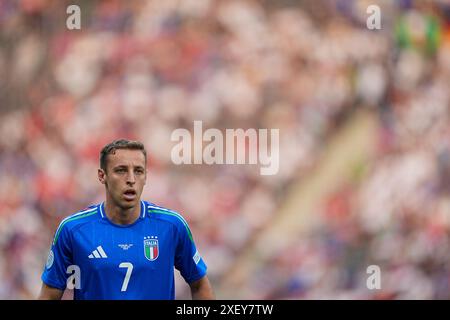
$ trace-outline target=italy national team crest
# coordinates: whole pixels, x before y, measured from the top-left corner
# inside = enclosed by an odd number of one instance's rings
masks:
[[[159,249],[158,240],[156,236],[147,236],[149,237],[144,237],[144,242],[143,240],[144,246],[144,252],[145,256],[149,261],[153,261],[157,259],[159,255]]]

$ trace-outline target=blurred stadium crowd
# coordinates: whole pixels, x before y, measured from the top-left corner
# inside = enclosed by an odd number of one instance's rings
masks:
[[[248,278],[249,298],[297,299],[346,298],[450,298],[450,144],[449,97],[450,63],[450,6],[438,1],[381,1],[383,29],[370,31],[366,27],[368,1],[237,1],[233,0],[99,1],[77,1],[82,11],[82,30],[68,31],[65,26],[67,2],[40,0],[1,0],[0,5],[0,227],[0,299],[25,299],[35,297],[40,287],[40,276],[53,234],[61,218],[103,199],[103,190],[96,177],[100,147],[119,136],[143,141],[149,154],[149,175],[144,199],[180,211],[189,222],[197,244],[208,265],[217,296],[221,297],[220,284],[233,262],[257,232],[269,226],[281,207],[288,187],[312,170],[331,136],[359,108],[371,109],[379,120],[377,154],[358,170],[353,179],[325,198],[314,215],[320,216],[320,223],[270,259]],[[170,160],[172,130],[182,127],[192,129],[193,120],[202,120],[206,128],[280,128],[280,172],[274,176],[259,176],[259,168],[250,165],[174,166]],[[379,264],[383,273],[383,290],[370,292],[365,286],[366,265]],[[181,287],[177,297],[186,297],[187,291]]]

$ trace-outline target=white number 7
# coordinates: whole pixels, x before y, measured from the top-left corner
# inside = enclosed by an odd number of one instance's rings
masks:
[[[127,290],[128,285],[131,275],[133,269],[133,265],[129,262],[122,262],[119,266],[119,268],[127,268],[126,274],[124,280],[121,290],[123,292]]]

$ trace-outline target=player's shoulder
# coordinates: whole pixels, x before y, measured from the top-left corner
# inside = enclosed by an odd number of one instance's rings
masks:
[[[178,212],[174,210],[163,207],[150,202],[144,201],[148,215],[149,219],[157,219],[166,221],[176,225],[178,227],[184,228],[188,228],[188,224],[183,215]]]
[[[99,219],[100,214],[99,213],[99,205],[92,205],[84,209],[76,212],[62,219],[55,233],[54,242],[56,242],[63,231],[69,232],[82,225],[89,222]]]
[[[71,228],[76,227],[76,226],[99,218],[99,205],[92,205],[82,210],[76,212],[68,216],[61,221],[61,224],[68,225],[66,226]]]

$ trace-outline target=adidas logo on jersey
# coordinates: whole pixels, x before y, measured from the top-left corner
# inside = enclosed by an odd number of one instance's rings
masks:
[[[87,257],[91,259],[94,258],[107,258],[107,256],[105,252],[101,246],[99,246]]]

